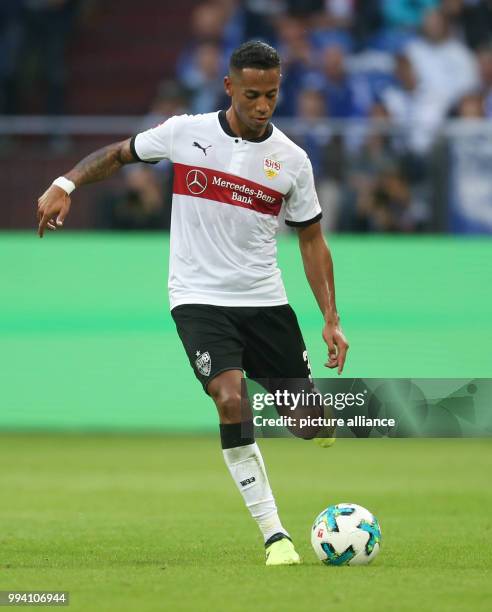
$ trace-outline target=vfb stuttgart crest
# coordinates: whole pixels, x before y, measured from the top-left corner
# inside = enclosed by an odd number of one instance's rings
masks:
[[[271,158],[266,157],[264,160],[263,168],[267,178],[271,179],[277,176],[281,168],[281,164],[277,161]]]
[[[195,361],[195,364],[198,370],[201,374],[205,376],[209,376],[211,369],[211,359],[210,355],[208,351],[201,353],[198,350],[196,354],[197,358]]]

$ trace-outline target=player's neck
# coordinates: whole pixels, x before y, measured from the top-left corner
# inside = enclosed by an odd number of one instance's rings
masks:
[[[249,128],[243,123],[241,121],[235,112],[232,106],[226,111],[226,118],[228,123],[231,130],[239,137],[246,140],[254,140],[259,139],[263,137],[268,127],[268,123],[258,131],[253,131]]]

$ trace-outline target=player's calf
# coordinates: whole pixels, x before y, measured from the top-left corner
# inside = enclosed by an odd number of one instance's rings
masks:
[[[252,420],[243,420],[245,415],[241,408],[241,388],[242,372],[236,371],[227,371],[217,376],[208,386],[208,392],[215,401],[220,417],[220,433],[224,459],[232,477],[251,515],[256,522],[266,543],[274,536],[288,537],[288,533],[280,522],[274,497],[268,479],[260,450],[254,439],[254,430]]]

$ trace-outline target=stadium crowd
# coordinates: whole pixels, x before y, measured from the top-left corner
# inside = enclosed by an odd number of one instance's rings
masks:
[[[282,91],[274,120],[288,133],[291,120],[304,127],[291,135],[310,154],[321,200],[325,204],[324,223],[329,230],[412,232],[436,229],[435,183],[435,159],[443,151],[440,128],[448,118],[481,119],[492,118],[492,0],[204,0],[194,5],[173,78],[160,83],[143,127],[147,127],[173,113],[204,113],[228,106],[222,83],[231,51],[246,39],[261,39],[279,48],[283,63]],[[38,111],[47,114],[64,114],[67,75],[66,48],[68,36],[83,7],[97,6],[97,0],[1,0],[0,5],[0,114],[14,114],[23,88],[36,86],[36,73],[44,82],[44,99]],[[160,227],[169,220],[169,211],[158,203],[169,200],[170,169],[163,164],[154,169],[140,168],[126,174],[128,198],[114,197],[105,222],[113,226],[147,228]]]
[[[336,203],[325,215],[327,226],[344,230],[417,231],[426,229],[431,222],[428,167],[442,124],[448,117],[483,118],[492,116],[492,0],[282,0],[207,0],[197,6],[191,18],[192,37],[182,52],[175,77],[189,94],[189,108],[192,113],[208,112],[225,105],[222,82],[228,56],[233,48],[245,39],[258,38],[277,46],[283,59],[282,94],[275,117],[295,118],[314,123],[319,119],[346,120],[371,119],[377,130],[320,132],[313,129],[299,142],[311,156],[322,200]]]
[[[0,114],[15,114],[20,106],[20,100],[25,96],[39,95],[39,81],[43,83],[43,97],[39,111],[46,114],[56,115],[65,113],[65,95],[67,78],[66,47],[81,6],[80,0],[1,0],[0,5]]]
[[[370,117],[374,103],[381,102],[389,115],[397,119],[412,117],[433,123],[454,110],[465,93],[482,94],[487,100],[484,112],[491,114],[490,94],[492,26],[492,2],[487,0],[336,0],[244,0],[209,0],[197,6],[191,17],[192,36],[181,56],[177,69],[177,78],[191,92],[191,112],[207,112],[221,105],[223,93],[222,79],[230,51],[244,39],[255,38],[264,40],[279,48],[283,61],[283,93],[276,115],[291,116],[302,115],[304,92],[317,92],[322,98],[324,116],[340,119]],[[426,149],[427,142],[415,142],[417,149]]]

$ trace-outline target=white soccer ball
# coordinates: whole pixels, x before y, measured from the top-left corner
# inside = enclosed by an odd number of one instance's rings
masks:
[[[324,564],[337,566],[344,565],[364,565],[370,563],[377,555],[380,549],[382,536],[378,521],[368,510],[361,506],[350,503],[341,503],[329,507],[319,514],[314,522],[311,533],[311,542],[316,555]]]

